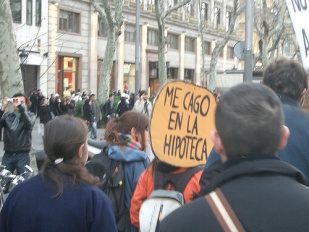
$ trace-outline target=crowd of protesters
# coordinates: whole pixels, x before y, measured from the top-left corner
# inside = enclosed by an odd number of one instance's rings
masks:
[[[262,83],[245,83],[234,86],[221,95],[216,89],[213,93],[217,104],[214,118],[216,129],[210,132],[214,146],[204,167],[193,174],[183,192],[186,204],[175,210],[158,223],[156,230],[164,232],[183,231],[307,231],[309,223],[306,217],[309,212],[309,114],[301,109],[308,86],[308,74],[299,62],[282,58],[273,61],[265,70]],[[42,174],[17,188],[5,204],[4,209],[0,214],[0,231],[38,231],[38,225],[45,231],[117,231],[116,224],[111,205],[105,194],[93,186],[100,182],[87,173],[83,166],[87,159],[87,136],[86,121],[91,129],[91,139],[97,139],[96,129],[97,123],[102,117],[101,110],[93,93],[88,94],[78,91],[60,99],[59,94],[52,94],[48,101],[39,89],[30,96],[32,114],[40,118],[40,123],[45,124],[48,134],[44,139],[44,147],[48,158],[45,162]],[[129,223],[123,231],[139,231],[139,220],[141,204],[149,197],[155,188],[157,178],[164,178],[186,172],[187,168],[177,167],[163,162],[147,153],[146,148],[150,140],[148,131],[152,112],[152,103],[148,98],[148,92],[142,89],[135,100],[135,94],[128,95],[126,85],[125,90],[111,93],[102,108],[107,120],[105,137],[109,145],[107,154],[110,158],[123,162],[125,191],[123,203],[127,211]],[[40,199],[35,214],[24,219],[17,216],[36,199]],[[83,101],[83,121],[72,117],[57,117],[63,115],[72,115],[76,101]],[[43,206],[52,209],[51,213],[45,213]],[[28,201],[22,200],[21,194],[29,196]],[[27,222],[32,222],[29,230],[25,230]],[[29,194],[33,186],[38,192]],[[58,215],[51,219],[49,214]],[[12,130],[12,122],[7,130]],[[57,116],[53,123],[48,122]],[[62,134],[63,128],[69,129]],[[71,138],[78,134],[78,138]]]

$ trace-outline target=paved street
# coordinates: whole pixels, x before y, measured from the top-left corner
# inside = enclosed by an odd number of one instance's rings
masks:
[[[38,134],[38,131],[39,119],[36,119],[36,122],[34,128],[32,132],[32,141],[34,149],[38,151],[39,150],[43,150],[43,141],[42,137]],[[100,149],[97,149],[91,146],[89,146],[89,153],[94,154],[96,154],[100,152]],[[2,160],[2,157],[4,153],[4,149],[3,151],[4,146],[3,141],[0,141],[0,160]],[[99,138],[104,135],[104,129],[99,128],[97,133],[98,137],[98,140],[96,141],[100,141]],[[90,134],[90,132],[88,136],[89,138]]]

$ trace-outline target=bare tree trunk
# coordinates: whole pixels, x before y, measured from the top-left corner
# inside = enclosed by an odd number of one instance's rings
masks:
[[[233,13],[232,18],[230,23],[229,28],[225,36],[221,41],[217,43],[212,53],[212,55],[210,63],[210,76],[208,88],[211,92],[212,91],[216,88],[216,67],[218,60],[218,56],[219,54],[223,49],[229,40],[234,30],[235,26],[236,20],[241,11],[242,10],[237,8],[239,8],[239,0],[234,0],[233,3]]]
[[[167,5],[166,1],[162,0],[155,0],[156,14],[157,21],[158,25],[159,34],[158,55],[159,77],[160,86],[162,86],[167,82],[166,61],[166,51],[167,53],[166,47],[165,26],[165,19],[171,12],[176,10],[181,7],[190,2],[190,0],[186,0],[178,2],[178,3],[169,9],[167,9]]]
[[[119,0],[115,1],[115,11],[114,18],[111,11],[110,2],[107,0],[103,0],[103,8],[98,4],[96,0],[92,1],[93,6],[99,13],[102,18],[107,22],[108,28],[107,38],[107,42],[104,56],[100,71],[100,77],[98,95],[98,100],[101,104],[107,101],[110,91],[110,75],[113,64],[113,59],[117,44],[116,42],[120,34],[121,34],[122,16],[123,0]]]
[[[290,38],[289,33],[289,26],[286,19],[287,17],[287,7],[284,1],[280,2],[276,4],[266,0],[262,0],[262,9],[256,9],[255,13],[254,24],[255,30],[260,40],[260,45],[259,53],[253,55],[255,56],[254,66],[260,60],[263,68],[267,66],[270,60],[274,59],[275,52],[278,48],[279,43],[286,38]]]
[[[202,43],[201,41],[202,57],[201,55],[202,63],[202,86],[206,87],[206,81],[205,70],[205,60],[204,56],[205,52],[204,37],[205,21],[202,16],[201,11],[202,13],[202,1],[200,0],[199,1],[198,5],[199,9],[199,27],[201,38]]]
[[[11,97],[14,94],[18,92],[24,92],[23,84],[19,62],[19,57],[17,51],[16,42],[16,38],[13,26],[13,20],[10,7],[10,0],[2,0],[0,3],[0,84],[0,92],[3,96],[7,96]]]
[[[156,14],[158,25],[159,40],[158,47],[158,54],[159,80],[160,86],[164,85],[167,81],[166,64],[166,46],[165,27],[165,20],[166,19],[162,18],[162,10],[164,10],[164,6],[162,1],[156,1]]]

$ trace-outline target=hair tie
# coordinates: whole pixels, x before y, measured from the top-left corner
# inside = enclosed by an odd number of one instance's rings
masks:
[[[63,158],[59,158],[54,161],[54,162],[56,165],[62,162],[63,160]]]

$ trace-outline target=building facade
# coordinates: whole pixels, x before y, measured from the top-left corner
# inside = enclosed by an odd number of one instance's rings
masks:
[[[22,14],[22,23],[14,21],[18,45],[29,52],[26,76],[30,75],[30,66],[35,65],[37,72],[33,81],[29,81],[35,86],[30,88],[41,88],[45,96],[56,92],[62,95],[66,92],[79,89],[87,92],[91,91],[97,94],[100,69],[106,46],[107,27],[92,6],[90,0],[67,1],[57,0],[53,1],[27,0],[12,0],[12,2],[20,2],[22,12],[27,12],[31,1],[33,12],[38,10],[38,1],[41,6],[41,14],[42,18],[40,28],[34,22],[30,29],[24,30],[27,13]],[[178,79],[205,86],[207,85],[207,75],[203,75],[209,70],[211,54],[216,42],[224,36],[228,28],[232,10],[232,1],[226,0],[218,2],[214,0],[203,0],[202,9],[198,10],[198,1],[193,1],[185,6],[170,14],[166,19],[167,51],[166,58],[168,79]],[[126,0],[123,9],[123,21],[122,32],[117,41],[117,48],[113,58],[113,66],[110,76],[110,90],[123,90],[126,85],[131,93],[135,91],[135,46],[136,6],[134,0]],[[154,0],[141,1],[140,9],[140,41],[139,88],[148,90],[150,94],[156,94],[159,88],[158,67],[158,27],[155,15]],[[235,32],[224,49],[219,55],[217,66],[217,72],[222,73],[238,66],[238,60],[234,57],[233,48],[236,42],[240,40],[235,28]],[[201,23],[204,27],[203,41],[202,41],[199,29]],[[178,2],[175,0],[168,1],[169,8]],[[111,5],[113,9],[113,1],[109,1]],[[202,42],[204,46],[204,52],[202,52]],[[21,27],[23,32],[17,30]],[[37,12],[32,18],[37,17]]]
[[[22,65],[22,75],[24,83],[25,93],[29,96],[32,91],[41,88],[47,94],[48,76],[48,2],[40,0],[10,0],[11,9],[13,18],[13,24],[16,36],[17,49],[20,55],[23,52],[27,54],[27,58]]]

